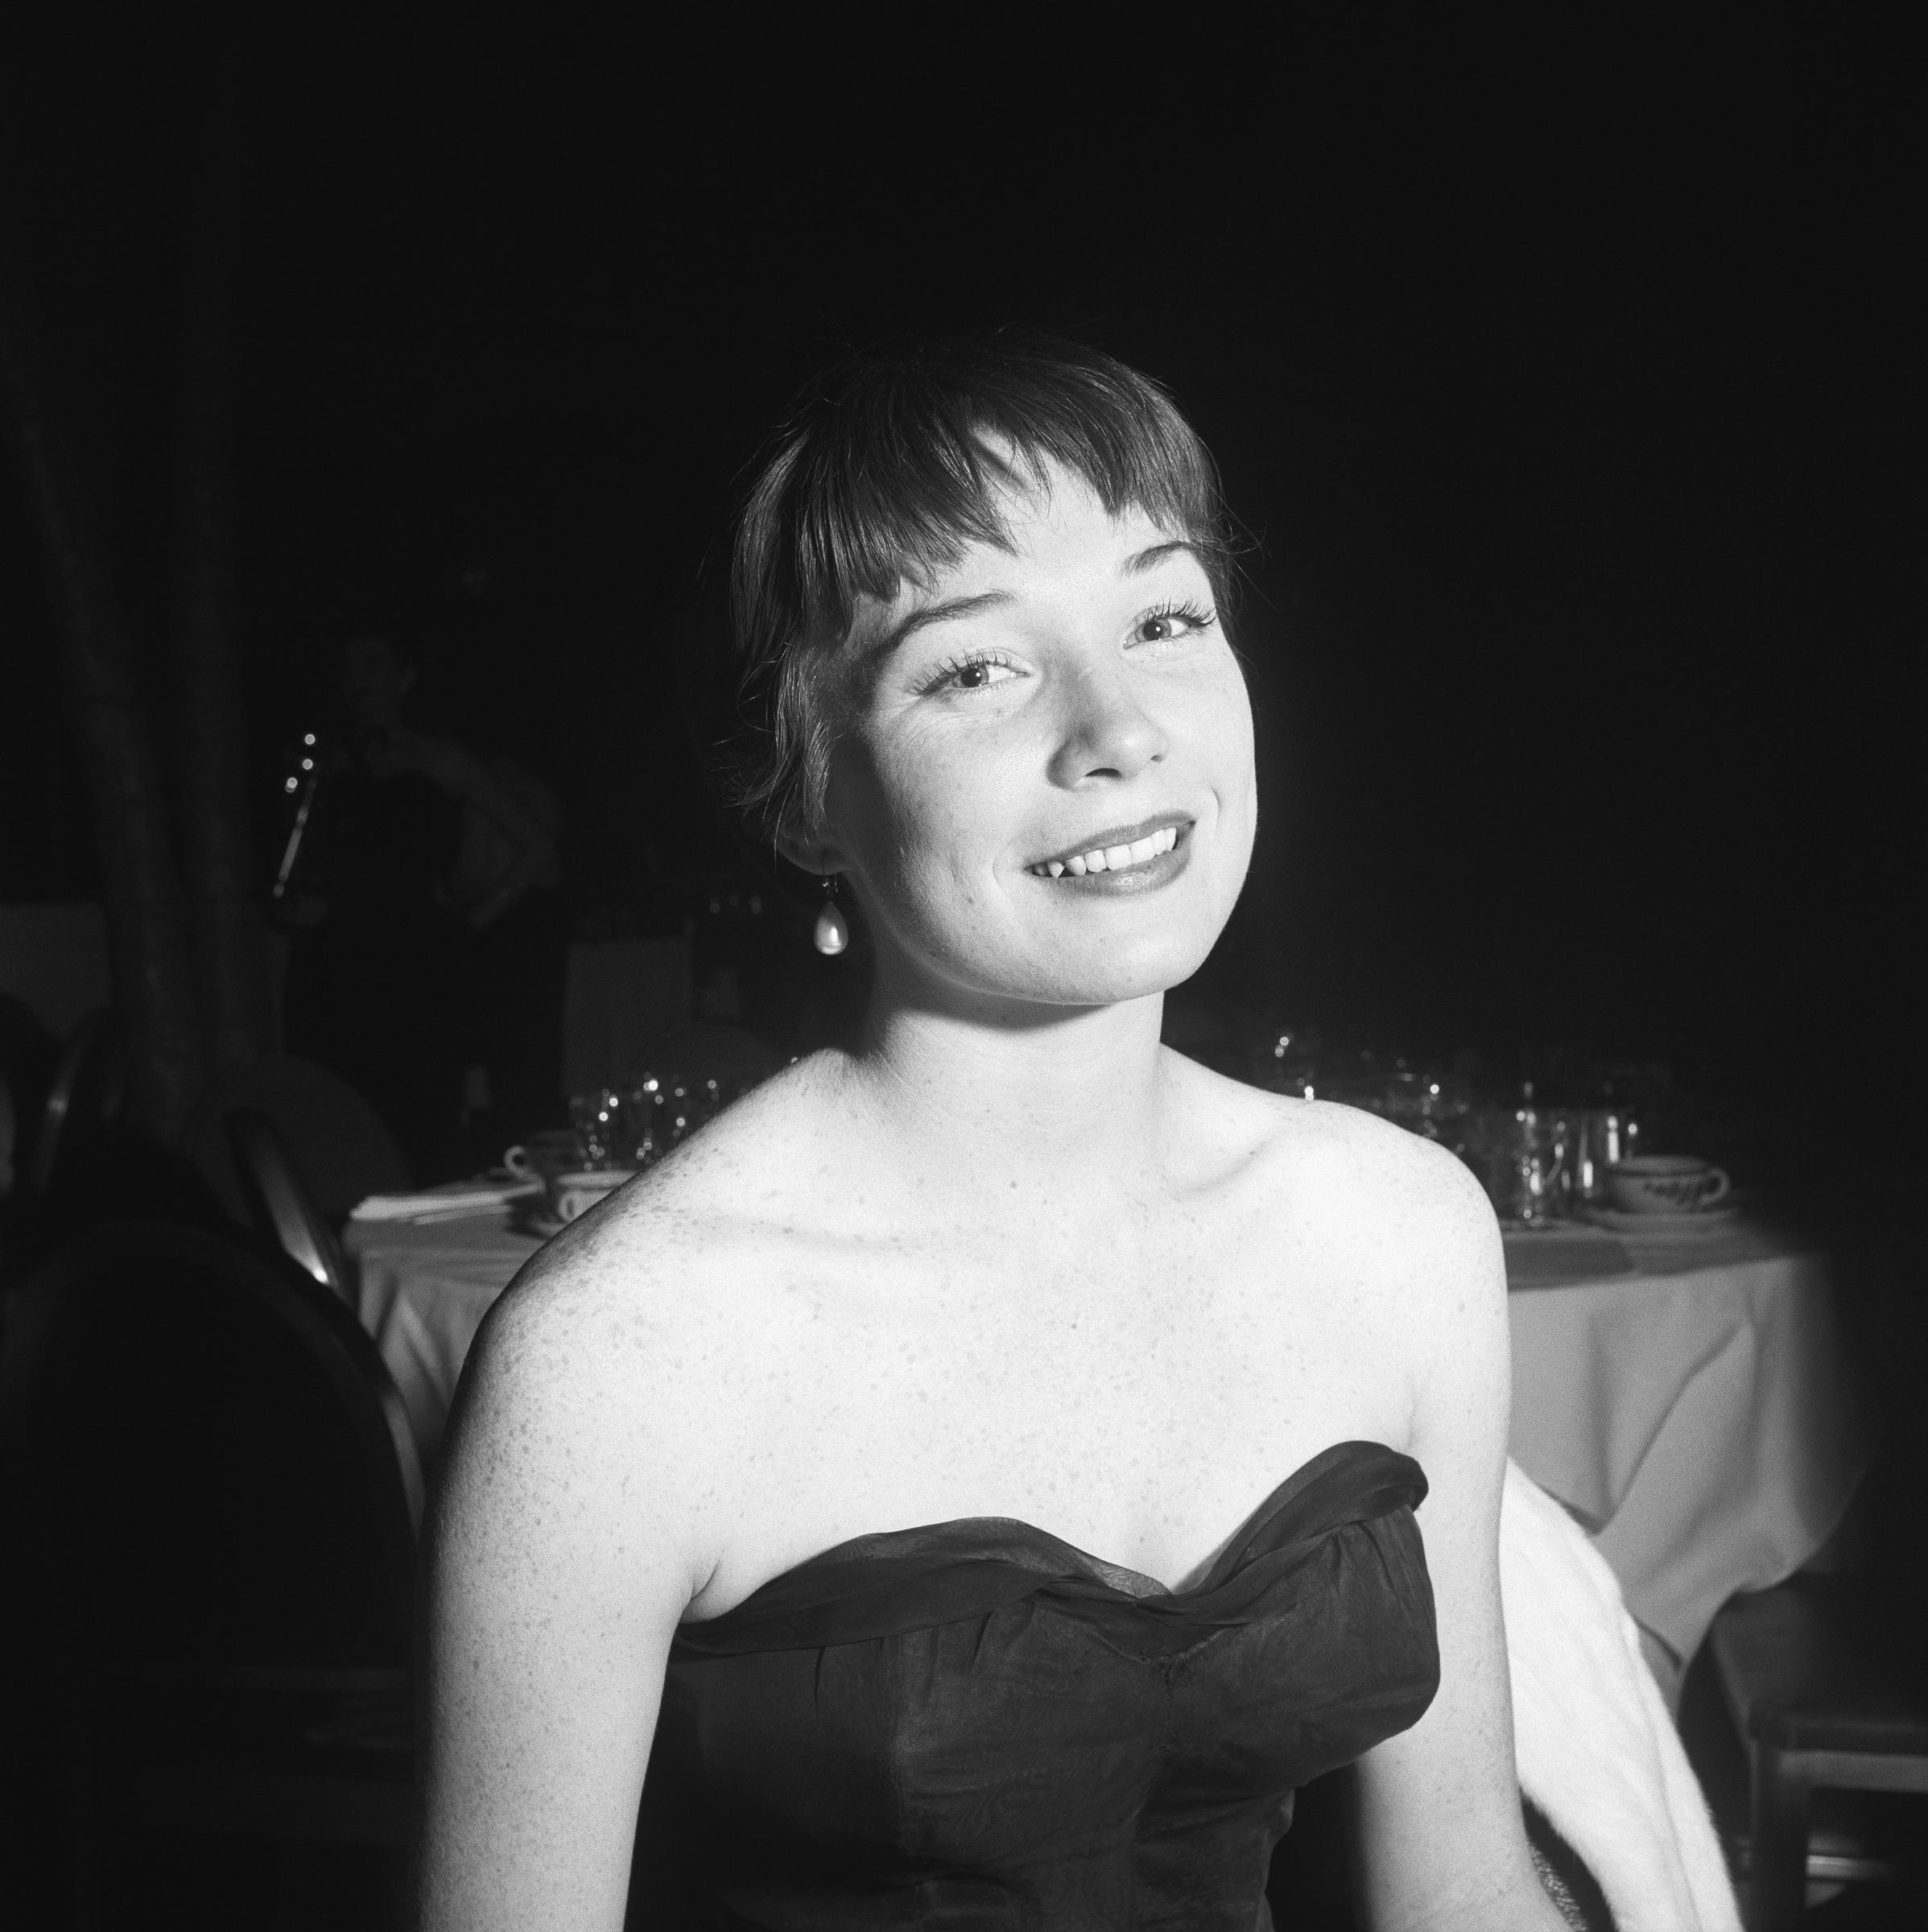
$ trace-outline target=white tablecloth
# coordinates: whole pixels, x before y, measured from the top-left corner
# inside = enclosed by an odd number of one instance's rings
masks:
[[[1508,1237],[1513,1367],[1513,1456],[1586,1524],[1620,1579],[1631,1612],[1653,1639],[1649,1657],[1670,1696],[1720,1605],[1735,1591],[1764,1587],[1792,1573],[1827,1540],[1866,1464],[1867,1433],[1856,1404],[1833,1320],[1829,1259],[1796,1236],[1736,1220],[1683,1236],[1623,1239],[1560,1230]],[[425,1224],[350,1223],[346,1245],[357,1265],[358,1311],[397,1384],[427,1455],[439,1445],[464,1357],[489,1307],[540,1243],[492,1215]]]
[[[1835,1328],[1830,1258],[1800,1237],[1739,1220],[1689,1234],[1621,1237],[1635,1272],[1515,1291],[1509,1298],[1513,1364],[1513,1455],[1524,1469],[1584,1522],[1619,1578],[1629,1609],[1649,1637],[1649,1657],[1670,1699],[1719,1608],[1734,1591],[1765,1587],[1790,1575],[1821,1546],[1838,1522],[1867,1463],[1871,1439]],[[1509,1238],[1509,1277],[1558,1274],[1559,1234]]]
[[[442,1439],[462,1364],[486,1311],[542,1241],[513,1228],[506,1211],[425,1224],[349,1221],[344,1240],[354,1272],[357,1311],[398,1387],[425,1459],[431,1461]]]

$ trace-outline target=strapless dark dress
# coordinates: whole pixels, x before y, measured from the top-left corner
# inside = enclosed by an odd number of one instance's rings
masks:
[[[1431,1593],[1414,1513],[1426,1488],[1417,1463],[1375,1443],[1329,1448],[1284,1481],[1240,1529],[1200,1583],[1176,1593],[1018,1521],[972,1518],[853,1539],[783,1573],[718,1619],[681,1628],[670,1658],[639,1831],[630,1926],[760,1932],[870,1932],[874,1927],[1099,1932],[1166,1926],[1183,1932],[1259,1932],[1272,1925],[1265,1894],[1272,1850],[1290,1823],[1294,1789],[1415,1722],[1435,1694],[1438,1670]]]

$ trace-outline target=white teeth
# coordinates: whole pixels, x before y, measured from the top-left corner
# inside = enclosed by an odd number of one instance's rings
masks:
[[[1129,844],[1096,849],[1065,860],[1046,861],[1030,869],[1038,876],[1058,878],[1068,872],[1073,877],[1120,869],[1143,863],[1173,849],[1179,840],[1179,827],[1169,826]]]

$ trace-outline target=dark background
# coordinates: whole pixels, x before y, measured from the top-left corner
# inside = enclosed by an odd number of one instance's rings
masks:
[[[260,845],[275,848],[283,755],[325,709],[342,632],[390,624],[424,655],[423,720],[526,761],[563,795],[577,930],[674,930],[707,886],[746,865],[704,795],[679,693],[713,637],[732,491],[760,436],[803,375],[837,349],[909,331],[1022,321],[1096,341],[1168,383],[1216,452],[1253,547],[1241,629],[1261,718],[1264,818],[1251,886],[1202,988],[1220,1002],[1410,1052],[1479,1046],[1493,1068],[1529,1071],[1564,1043],[1670,1063],[1687,1086],[1794,1100],[1850,1125],[1902,1120],[1918,1076],[1907,930],[1918,597],[1918,393],[1917,68],[1846,9],[1482,39],[1431,12],[1368,6],[1287,13],[1258,40],[1170,19],[1062,41],[960,14],[915,41],[818,25],[788,46],[733,27],[704,42],[473,20],[438,37],[335,25],[240,46],[244,217],[236,270],[244,609]],[[171,288],[189,160],[219,51],[184,27],[77,9],[15,51],[0,89],[11,215],[107,517],[130,620],[157,663],[169,621]],[[77,758],[59,712],[49,617],[19,482],[0,482],[0,898],[85,896],[98,888]]]

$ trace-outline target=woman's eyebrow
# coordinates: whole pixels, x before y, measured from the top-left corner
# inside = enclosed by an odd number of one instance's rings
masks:
[[[1126,558],[1121,567],[1121,574],[1133,576],[1146,573],[1174,554],[1187,553],[1202,563],[1197,545],[1187,539],[1173,539],[1151,546]]]
[[[1009,605],[1015,601],[1011,592],[999,590],[943,600],[911,612],[890,630],[869,654],[874,663],[887,658],[918,631],[933,625],[977,614],[981,610]]]
[[[880,664],[921,630],[974,615],[984,610],[1009,605],[1016,601],[1011,592],[997,590],[939,601],[910,613],[881,638],[865,655],[869,663]],[[1125,558],[1121,566],[1121,575],[1137,576],[1152,570],[1171,555],[1182,553],[1199,557],[1197,546],[1187,539],[1172,539],[1152,545]]]

